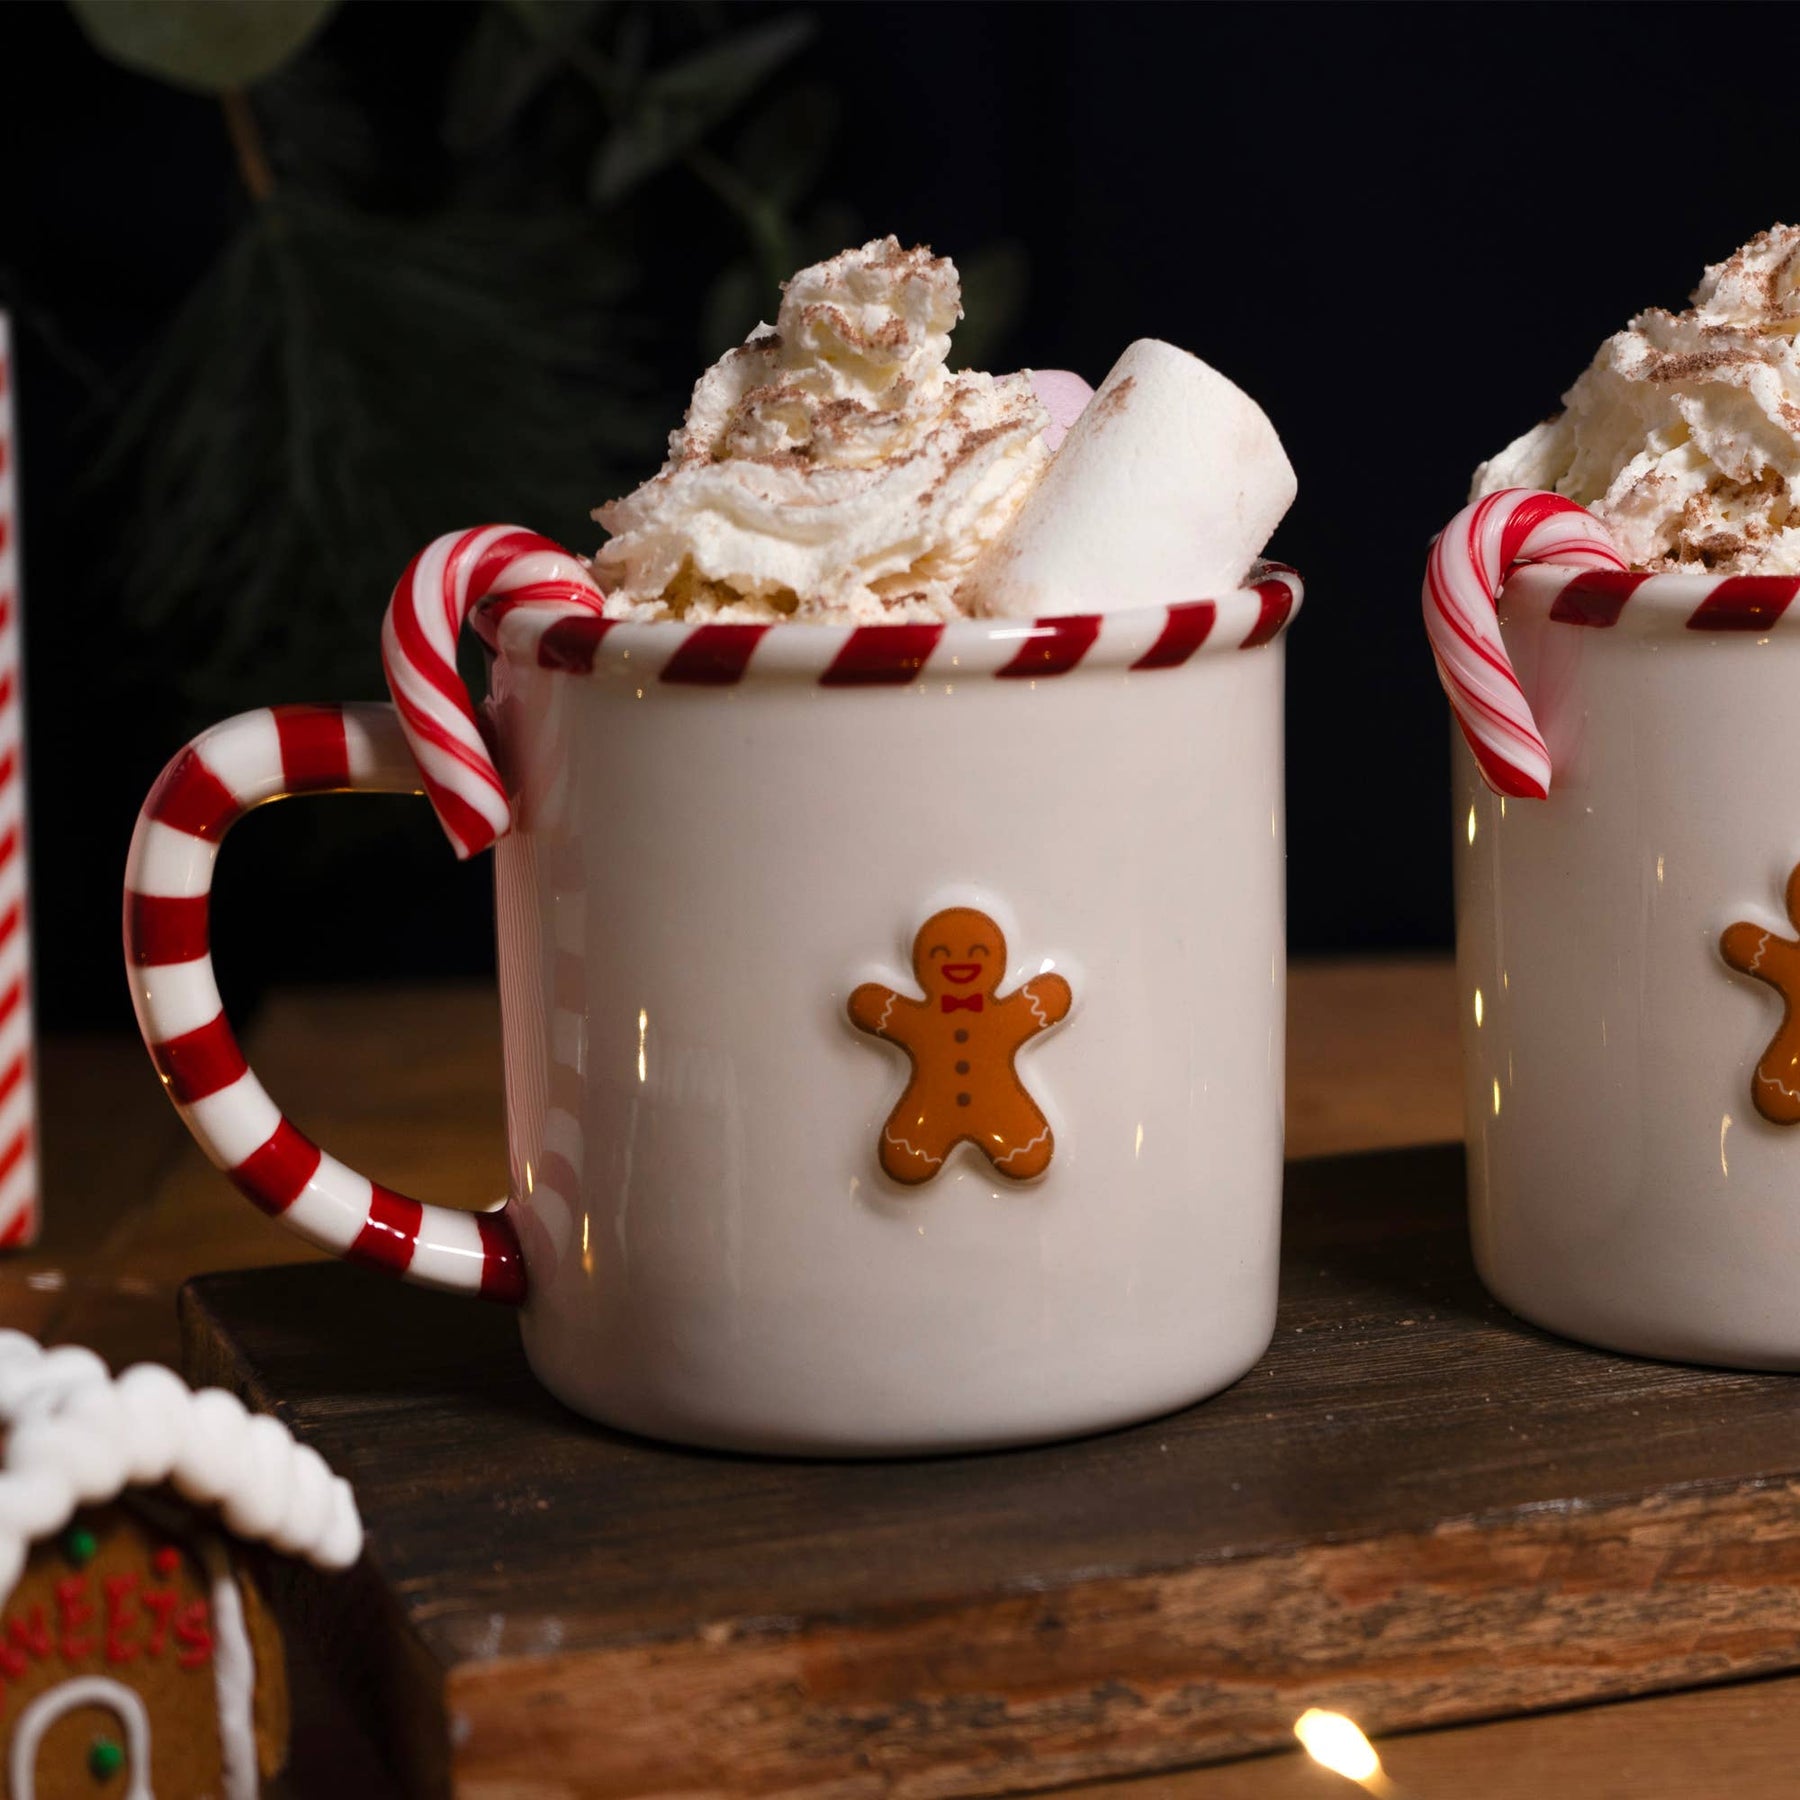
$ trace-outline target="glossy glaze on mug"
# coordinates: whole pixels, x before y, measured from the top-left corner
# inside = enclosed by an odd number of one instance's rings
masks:
[[[1591,583],[1598,600],[1565,599],[1560,619],[1537,601],[1568,573],[1533,569],[1510,584],[1501,608],[1506,644],[1549,746],[1556,779],[1547,801],[1502,800],[1483,785],[1464,746],[1455,745],[1455,855],[1471,1219],[1479,1271],[1500,1300],[1539,1325],[1612,1348],[1677,1359],[1772,1368],[1800,1368],[1800,1129],[1768,1122],[1753,1106],[1753,1076],[1782,1012],[1773,991],[1725,965],[1719,939],[1740,918],[1790,935],[1782,895],[1800,849],[1800,634],[1784,617],[1763,617],[1734,583],[1736,617],[1721,617],[1720,582],[1670,576],[1638,587],[1620,613],[1630,579]]]
[[[492,670],[497,741],[519,821],[497,848],[498,928],[516,1220],[530,1275],[523,1339],[538,1377],[580,1412],[649,1435],[762,1451],[893,1454],[1014,1444],[1125,1423],[1196,1401],[1239,1378],[1265,1349],[1273,1326],[1282,1149],[1284,958],[1281,641],[1136,671],[1100,656],[1054,679],[1003,680],[941,660],[904,685],[823,686],[815,677],[707,687],[659,682],[621,653],[578,675],[502,650]],[[906,1079],[906,1058],[856,1031],[845,1008],[859,982],[911,990],[910,949],[920,921],[944,906],[976,907],[999,922],[1011,951],[1002,990],[1054,969],[1072,982],[1074,1010],[1019,1054],[1017,1069],[1055,1128],[1055,1160],[1036,1181],[1007,1181],[966,1143],[928,1183],[904,1187],[879,1167],[878,1134]]]

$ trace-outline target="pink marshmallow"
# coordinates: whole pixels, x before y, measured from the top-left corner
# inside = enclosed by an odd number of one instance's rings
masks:
[[[1032,370],[1030,374],[1034,392],[1050,413],[1051,422],[1043,435],[1047,447],[1053,454],[1096,391],[1077,373],[1066,370]]]

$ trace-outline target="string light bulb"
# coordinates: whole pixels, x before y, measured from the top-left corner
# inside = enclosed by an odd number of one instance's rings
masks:
[[[1368,1792],[1385,1800],[1404,1800],[1397,1786],[1388,1778],[1372,1744],[1357,1724],[1344,1714],[1311,1707],[1294,1723],[1294,1734],[1310,1758],[1324,1768],[1362,1786]]]

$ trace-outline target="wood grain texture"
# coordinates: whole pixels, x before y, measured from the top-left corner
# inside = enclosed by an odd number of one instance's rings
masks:
[[[1745,1800],[1790,1800],[1800,1759],[1800,1679],[1784,1677],[1523,1717],[1449,1730],[1424,1731],[1384,1740],[1379,1748],[1390,1777],[1411,1800]],[[1073,1800],[1357,1800],[1362,1791],[1292,1751],[1124,1782],[1095,1784],[1070,1791]]]
[[[114,1276],[99,1267],[102,1248],[133,1216],[188,1140],[135,1038],[95,1033],[60,1036],[40,1045],[37,1058],[44,1223],[40,1242],[28,1251],[0,1257],[0,1324],[50,1338],[72,1306],[137,1305],[145,1284],[126,1272],[127,1292],[120,1296]],[[159,1309],[166,1318],[171,1298],[166,1290],[158,1296]]]
[[[1463,1133],[1458,1003],[1453,962],[1448,957],[1383,957],[1293,962],[1289,971],[1286,1148],[1289,1159],[1461,1140]]]
[[[200,1270],[291,1263],[320,1255],[245,1202],[187,1138],[137,1038],[95,1036],[51,1042],[44,1052],[46,1236],[38,1251],[0,1264],[0,1322],[96,1348],[118,1367],[139,1359],[174,1361],[180,1356],[174,1297],[182,1281]],[[486,1206],[506,1185],[497,1001],[490,986],[452,985],[317,990],[274,995],[245,1039],[254,1066],[294,1120],[348,1161],[391,1186],[454,1206]]]
[[[1268,1358],[1230,1394],[1162,1422],[1086,1442],[1000,1456],[870,1465],[763,1462],[661,1448],[582,1425],[534,1387],[504,1314],[325,1267],[212,1277],[190,1289],[186,1317],[195,1369],[284,1414],[356,1482],[390,1611],[362,1683],[405,1717],[421,1789],[479,1795],[970,1795],[1151,1771],[1282,1745],[1304,1705],[1338,1705],[1376,1732],[1709,1682],[1800,1665],[1800,1423],[1785,1378],[1680,1369],[1578,1350],[1510,1319],[1478,1289],[1465,1246],[1460,1153],[1447,1148],[1293,1165],[1279,1334]]]

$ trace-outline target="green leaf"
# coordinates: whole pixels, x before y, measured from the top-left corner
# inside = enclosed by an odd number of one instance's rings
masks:
[[[952,364],[958,368],[989,369],[1022,314],[1029,285],[1029,257],[1023,245],[1014,239],[999,240],[957,260],[962,286],[964,316],[953,337]]]
[[[761,298],[765,291],[757,265],[747,256],[726,267],[710,286],[703,304],[700,325],[700,353],[709,366],[732,347],[742,342],[762,319]]]
[[[790,88],[756,111],[738,135],[731,158],[740,175],[776,207],[790,209],[800,203],[826,173],[837,131],[840,110],[837,96],[825,86],[810,84]]]
[[[649,76],[637,89],[595,158],[590,184],[590,196],[600,205],[611,205],[689,151],[812,38],[814,22],[804,15],[791,14],[736,32]]]
[[[453,151],[466,152],[486,146],[565,69],[572,47],[579,43],[604,9],[604,0],[564,0],[563,4],[514,9],[497,7],[484,10],[450,71],[445,103],[444,140]]]
[[[315,35],[340,0],[69,0],[78,22],[94,48],[120,65],[190,91],[209,95],[246,87],[275,71]]]

